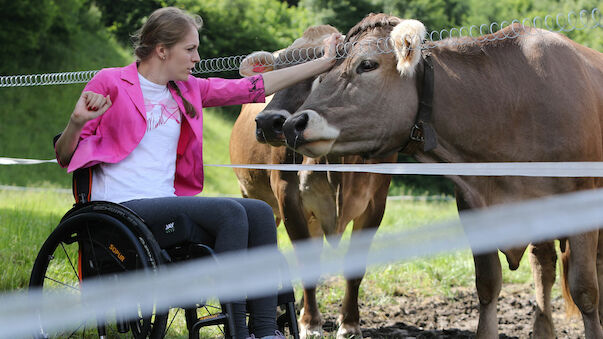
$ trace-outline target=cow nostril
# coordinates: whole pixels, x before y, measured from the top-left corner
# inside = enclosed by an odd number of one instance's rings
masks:
[[[294,126],[296,131],[302,131],[306,128],[308,121],[309,117],[308,117],[307,113],[302,113],[296,120]]]
[[[285,121],[286,120],[284,117],[280,116],[276,118],[275,118],[273,122],[273,126],[272,126],[274,131],[281,132]]]

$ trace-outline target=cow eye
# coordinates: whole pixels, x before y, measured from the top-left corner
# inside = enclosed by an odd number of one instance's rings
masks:
[[[378,68],[379,64],[376,62],[372,60],[363,60],[358,66],[356,72],[359,74],[372,71]]]

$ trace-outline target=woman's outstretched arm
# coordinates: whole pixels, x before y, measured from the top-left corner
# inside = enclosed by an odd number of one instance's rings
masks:
[[[290,86],[298,82],[325,72],[329,70],[335,63],[336,45],[343,40],[341,34],[333,34],[325,40],[325,52],[323,57],[298,65],[268,72],[262,74],[264,85],[265,95],[268,96],[280,90]]]

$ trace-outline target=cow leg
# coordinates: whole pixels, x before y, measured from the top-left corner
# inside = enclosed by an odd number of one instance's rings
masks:
[[[500,261],[497,251],[493,253],[474,255],[474,259],[476,279],[476,287],[479,300],[479,319],[476,337],[481,339],[488,338],[498,338],[497,307],[497,301],[502,285],[502,273]]]
[[[323,321],[317,302],[316,289],[317,281],[302,281],[303,289],[303,304],[298,321],[299,330],[300,334],[300,338],[322,337],[323,331],[322,327]],[[320,254],[316,257],[319,258]]]
[[[323,331],[322,327],[323,321],[318,306],[316,294],[316,289],[317,281],[303,281],[304,290],[303,307],[300,312],[299,324],[300,334],[300,338],[305,338],[322,337]],[[320,252],[322,252],[322,238],[318,243],[317,241],[315,250],[317,251],[315,263],[320,263]],[[308,224],[308,228],[313,227]]]
[[[598,231],[591,232],[569,237],[570,254],[569,259],[568,277],[571,296],[582,315],[585,331],[585,338],[603,338],[603,332],[599,318],[599,294],[596,267],[598,236]]]
[[[596,261],[597,265],[597,273],[599,293],[599,313],[600,323],[603,327],[603,293],[600,292],[603,291],[603,229],[598,231],[597,257]]]
[[[535,288],[537,306],[534,318],[533,333],[533,338],[555,338],[555,332],[552,320],[551,293],[552,287],[555,281],[556,273],[556,266],[557,256],[553,242],[547,242],[543,243],[530,245],[530,255],[529,257],[532,268],[533,277]]]
[[[475,268],[476,284],[476,288],[480,305],[479,306],[479,318],[476,336],[479,339],[490,338],[494,339],[498,337],[497,308],[497,301],[502,285],[502,271],[498,251],[477,255],[473,254]],[[473,208],[457,185],[455,191],[457,206],[459,212]]]
[[[308,221],[303,209],[298,187],[299,184],[296,172],[291,172],[271,171],[271,186],[277,200],[282,220],[295,249],[295,242],[301,240],[305,240],[310,238]],[[316,296],[316,282],[303,281],[304,290],[303,299],[303,305],[298,322],[301,338],[305,338],[308,336],[322,336],[322,318],[318,308]]]
[[[316,287],[304,287],[303,300],[304,305],[300,312],[299,324],[300,334],[300,338],[304,339],[305,338],[322,337],[323,332],[322,329],[322,320],[320,312],[318,308],[316,296]]]
[[[360,326],[360,321],[358,301],[359,288],[365,273],[365,269],[360,272],[347,272],[344,266],[344,275],[346,278],[346,288],[339,319],[339,327],[337,333],[337,338],[348,338],[355,337],[362,338],[362,332]],[[377,229],[383,216],[384,208],[375,208],[371,203],[365,213],[354,220],[354,228],[351,236],[349,250],[363,255],[361,260],[365,260],[368,254],[369,248],[358,243],[358,231],[370,232],[373,237]],[[355,257],[356,264],[359,259]]]
[[[346,287],[345,294],[341,309],[341,312],[338,320],[339,326],[336,337],[338,339],[342,338],[363,337],[359,323],[359,318],[358,295],[359,289],[363,276],[362,276],[355,278],[346,277]]]

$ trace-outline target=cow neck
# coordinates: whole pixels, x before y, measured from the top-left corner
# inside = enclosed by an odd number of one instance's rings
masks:
[[[423,71],[421,89],[419,97],[419,107],[415,122],[411,129],[409,137],[405,145],[401,148],[399,152],[410,155],[414,154],[418,151],[420,146],[423,145],[423,153],[434,149],[437,145],[437,138],[431,122],[432,115],[434,87],[434,73],[431,55],[427,53],[422,54],[423,62]]]

